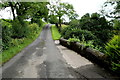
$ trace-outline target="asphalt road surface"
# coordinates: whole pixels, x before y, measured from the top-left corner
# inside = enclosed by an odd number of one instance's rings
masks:
[[[77,79],[88,80],[88,78],[84,76],[84,74],[81,74],[75,71],[73,67],[69,64],[68,65],[69,60],[68,59],[68,63],[62,55],[60,51],[56,46],[53,40],[52,39],[50,28],[51,25],[49,24],[47,24],[43,29],[39,37],[31,44],[27,47],[21,52],[8,62],[2,67],[2,78],[72,78]],[[73,55],[72,53],[71,55]],[[84,73],[84,71],[82,72]]]

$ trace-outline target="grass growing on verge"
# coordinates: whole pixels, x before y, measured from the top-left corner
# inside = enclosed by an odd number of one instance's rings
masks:
[[[61,36],[56,26],[54,25],[52,25],[51,28],[52,36],[53,40],[59,40]]]
[[[18,45],[14,46],[11,46],[8,50],[4,50],[2,53],[1,55],[0,53],[0,65],[6,63],[8,61],[18,53],[23,49],[34,41],[39,35],[39,33],[37,34],[31,35],[27,38],[24,38],[22,41],[22,43],[19,43],[18,39],[17,42],[18,40]],[[40,27],[39,32],[41,32],[43,27],[47,24],[46,23],[42,23],[44,24]]]

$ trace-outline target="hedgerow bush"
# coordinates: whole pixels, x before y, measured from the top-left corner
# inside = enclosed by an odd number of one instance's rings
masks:
[[[69,25],[73,27],[77,27],[79,25],[79,21],[75,19],[73,19],[73,20],[69,22]]]
[[[43,22],[41,18],[39,22],[39,27],[43,25]]]
[[[12,38],[11,37],[12,33],[11,35],[11,30],[12,26],[10,22],[9,24],[8,22],[2,20],[0,24],[1,26],[2,24],[2,42],[3,50],[9,49],[8,48],[11,44],[10,43]]]
[[[31,24],[35,23],[39,25],[39,27],[42,26],[43,22],[42,19],[39,19],[35,18],[31,20]]]
[[[89,18],[84,17],[80,19],[80,26],[78,26],[82,29],[88,30],[92,32],[99,40],[97,43],[99,43],[96,45],[99,45],[103,47],[106,42],[108,42],[108,41],[112,36],[113,35],[112,31],[113,27],[111,25],[107,20],[105,17],[101,17],[98,13],[93,13],[92,15],[88,17]]]
[[[29,31],[28,24],[24,21],[16,19],[16,21],[15,19],[12,23],[12,38],[20,38],[27,37],[29,35]]]
[[[38,24],[34,23],[32,24],[31,24],[28,26],[30,30],[30,33],[34,34],[32,33],[38,33],[39,29],[39,28]]]
[[[90,31],[78,29],[76,28],[65,28],[62,33],[62,36],[66,39],[77,37],[78,39],[82,40],[82,35],[84,35],[86,41],[91,40],[95,40],[96,38],[97,37],[93,35]]]
[[[112,68],[110,68],[114,71],[120,72],[120,35],[114,35],[114,37],[109,41],[105,47],[106,49],[106,53],[105,53],[107,56],[108,61],[111,63]]]

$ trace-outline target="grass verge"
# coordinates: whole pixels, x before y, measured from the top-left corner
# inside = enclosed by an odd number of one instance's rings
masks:
[[[54,25],[52,25],[51,28],[52,36],[53,40],[59,40],[61,36],[61,35],[58,30],[56,26]]]
[[[22,44],[21,42],[20,44],[18,39],[18,44],[15,46],[11,46],[8,50],[4,50],[2,53],[1,55],[0,53],[0,65],[2,65],[8,61],[12,58],[18,53],[21,51],[30,44],[38,37],[40,33],[32,35],[29,36],[29,37],[22,39]],[[40,27],[39,32],[41,32],[43,27],[48,23],[42,23],[44,24]]]

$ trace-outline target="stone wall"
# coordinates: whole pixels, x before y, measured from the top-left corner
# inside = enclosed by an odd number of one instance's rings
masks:
[[[82,56],[86,58],[92,62],[97,64],[105,68],[111,70],[109,69],[110,65],[107,61],[106,58],[106,56],[104,55],[105,54],[98,51],[88,47],[84,47],[86,46],[79,44],[81,43],[73,42],[69,42],[65,39],[60,39],[60,44],[76,52]]]

